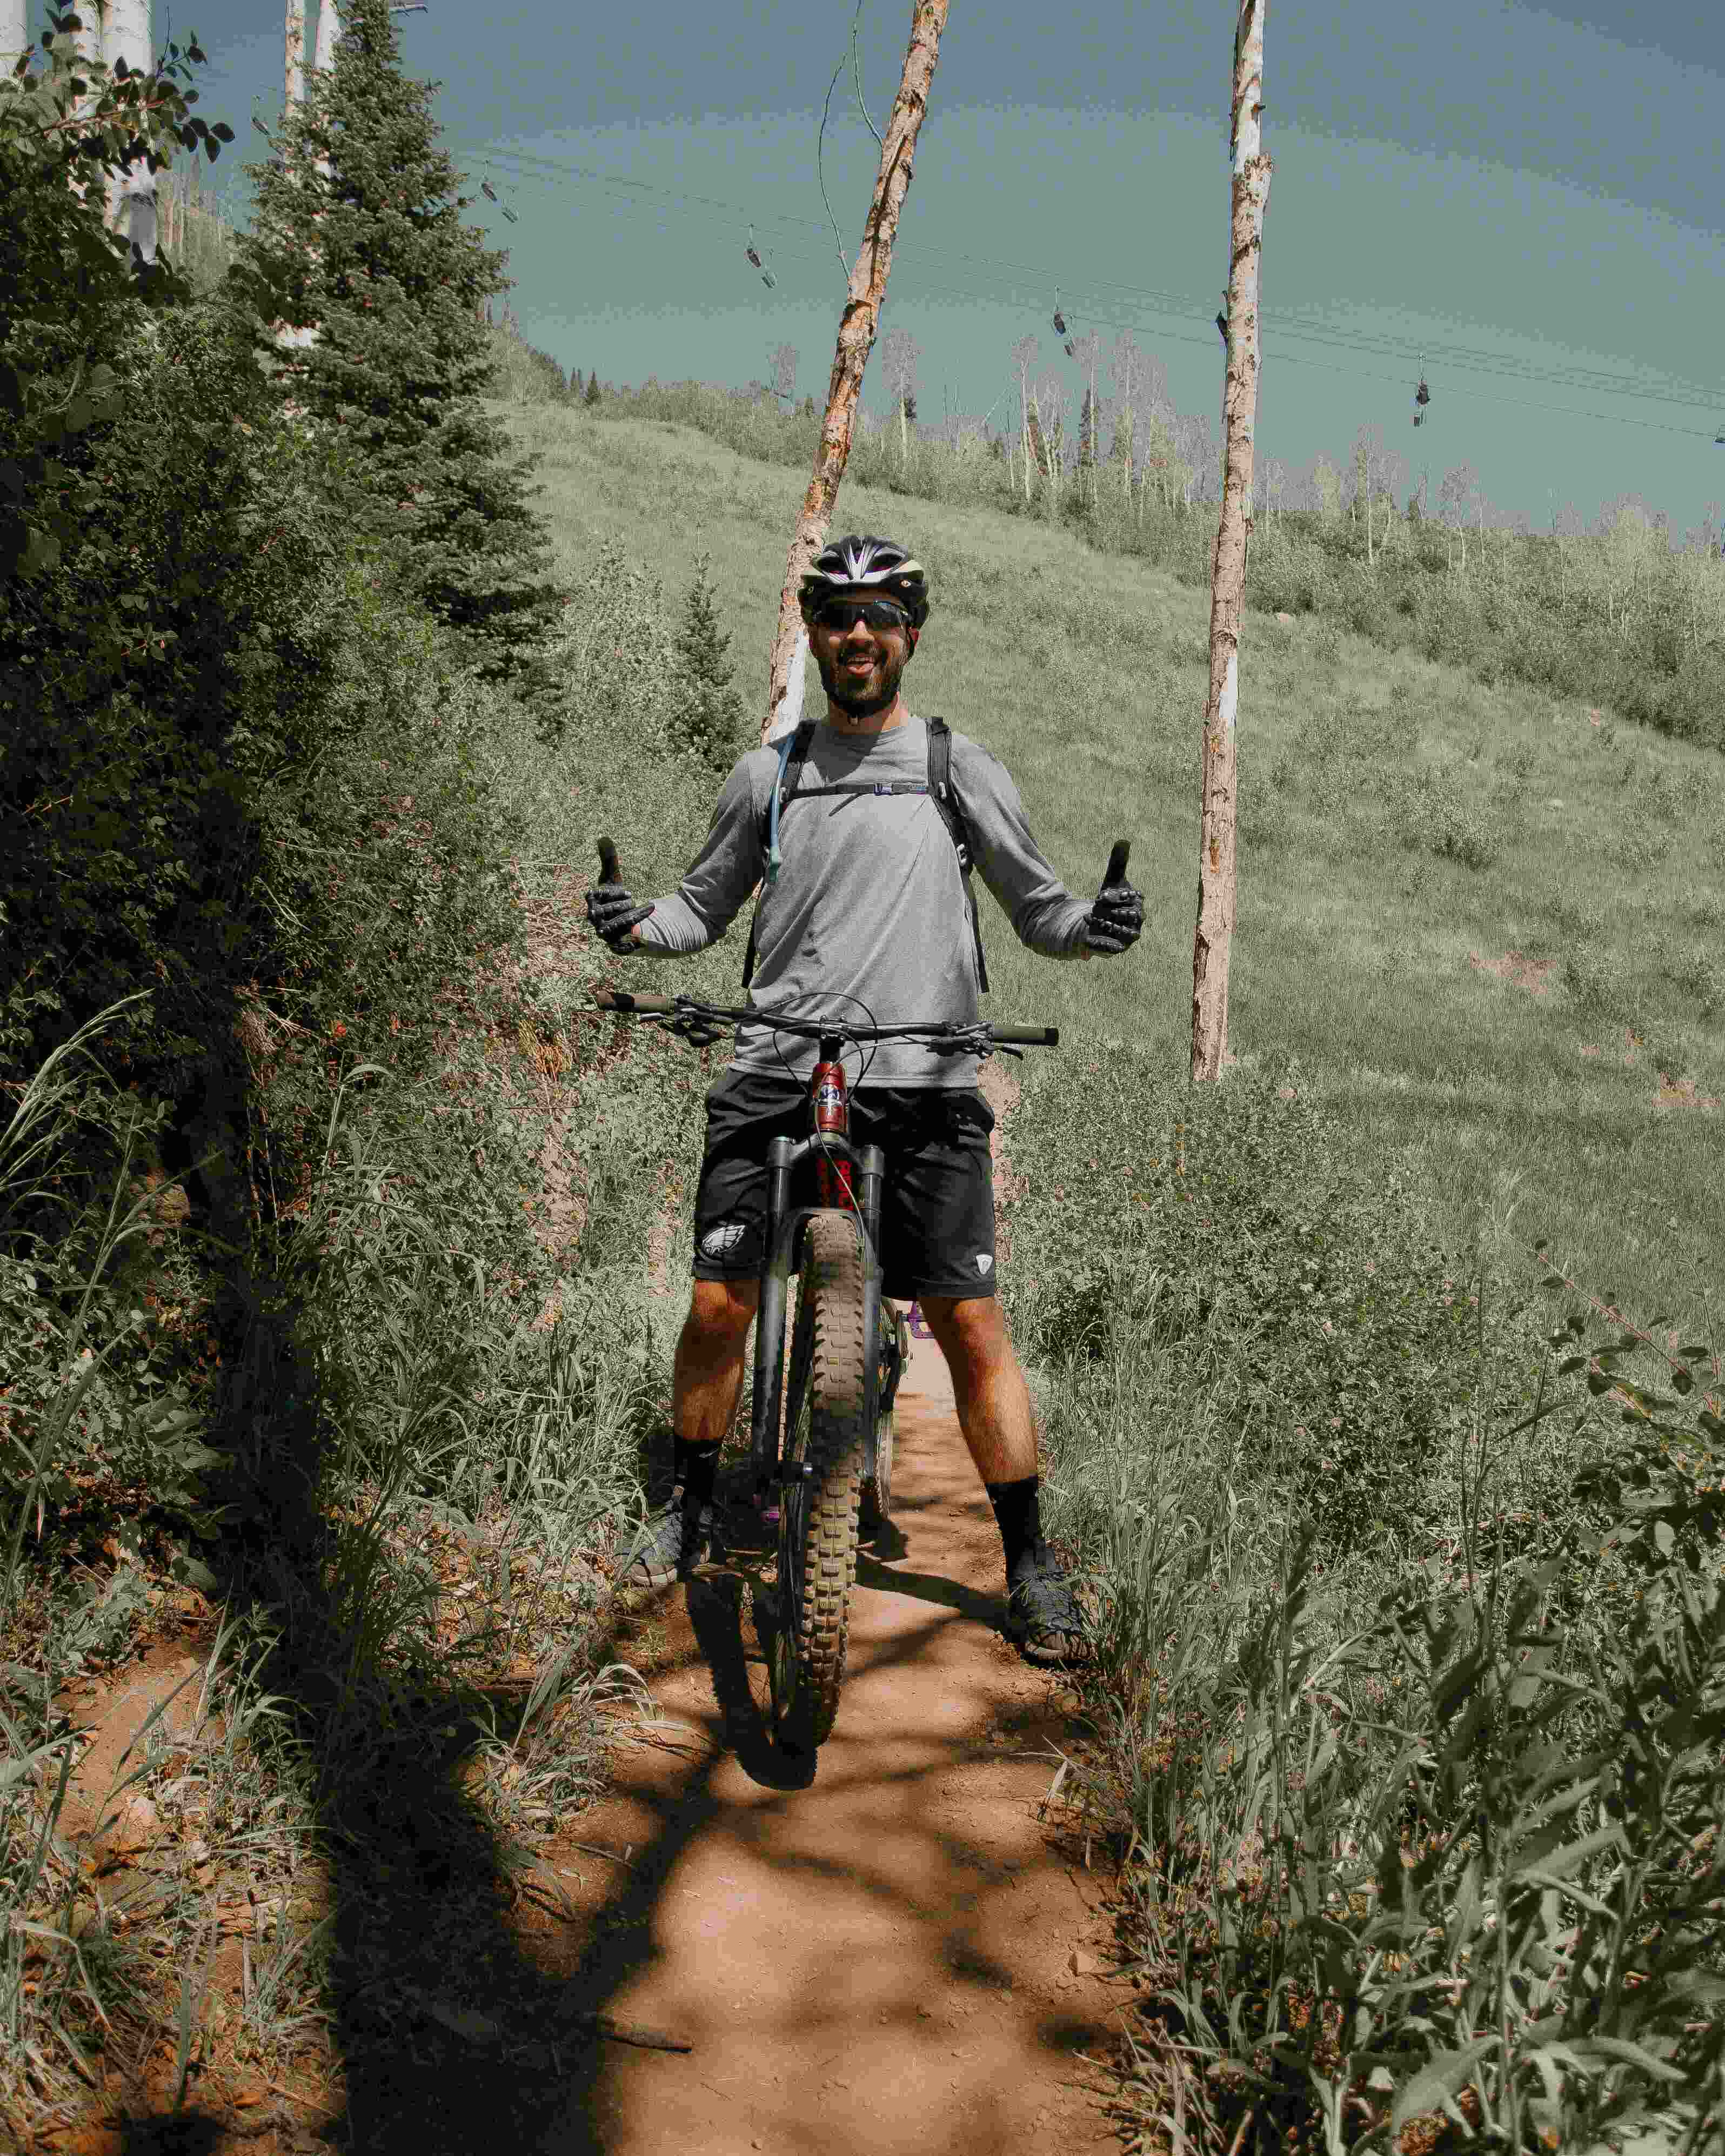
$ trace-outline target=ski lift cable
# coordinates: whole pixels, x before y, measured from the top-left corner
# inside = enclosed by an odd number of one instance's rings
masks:
[[[1710,405],[1716,402],[1717,389],[1671,377],[1688,395],[1677,395],[1637,384],[1609,370],[1569,366],[1560,372],[1527,367],[1475,346],[1432,347],[1434,356],[1446,367],[1464,367],[1503,378],[1553,383],[1584,393],[1629,397],[1646,402]],[[490,147],[468,154],[496,156],[619,190],[657,194],[671,200],[741,213],[743,206],[721,198],[680,193],[627,177],[529,152]],[[1336,331],[1302,320],[1298,313],[1281,310],[1276,324],[1282,333],[1346,350],[1366,350],[1392,357],[1409,353],[1409,341],[1365,331]],[[1197,314],[1199,305],[1190,295],[1097,277],[1091,285],[1183,315]],[[1043,267],[916,239],[916,252],[967,262],[983,269],[1014,271],[1040,278],[1045,274]],[[808,219],[779,218],[768,220],[789,234],[810,230]]]
[[[1393,385],[1406,377],[1286,350],[1282,340],[1289,337],[1349,352],[1383,342],[1388,352],[1407,349],[1364,336],[1332,336],[1286,321],[1278,322],[1275,341],[1265,341],[1264,361],[1318,367],[1327,372]],[[1630,385],[1594,370],[1585,370],[1582,379],[1553,372],[1487,365],[1457,360],[1454,362],[1505,379],[1548,386],[1585,394],[1620,396],[1671,405],[1690,402],[1696,405],[1715,402],[1713,394],[1704,393],[1687,400],[1673,394]],[[1550,403],[1538,398],[1517,398],[1451,382],[1447,394],[1550,412],[1559,416],[1594,419],[1609,424],[1624,424],[1701,439],[1712,439],[1703,429]],[[1091,318],[1096,327],[1141,331],[1166,340],[1208,346],[1209,338],[1168,327],[1165,323],[1098,315]],[[956,286],[943,277],[931,297],[966,297],[996,304],[1003,303],[1000,289],[983,291]],[[665,208],[658,203],[617,204],[613,214],[653,214],[664,232]],[[647,188],[651,183],[621,180],[614,174],[583,172],[576,176],[632,188]],[[516,177],[554,185],[564,169],[553,165],[552,172],[519,173]],[[903,292],[907,269],[915,275],[914,253],[896,265],[896,288]],[[680,201],[700,203],[729,211],[739,206],[711,198],[677,197]],[[982,260],[955,250],[930,247],[918,251],[932,254],[960,254],[961,259]],[[1168,311],[1189,320],[1196,310],[1176,304]],[[818,259],[789,248],[782,250],[798,261]],[[469,152],[470,157],[495,161],[494,152]],[[523,153],[504,152],[525,162]]]
[[[824,141],[831,96],[844,64],[842,55],[830,80],[824,105],[817,144],[817,172],[823,200],[832,227],[834,242],[848,285],[851,272],[845,251],[839,229],[827,192],[824,171]]]
[[[853,84],[857,108],[878,147],[884,155],[884,141],[866,110],[861,89],[858,41],[860,14],[864,0],[856,0],[851,30],[850,53]]]
[[[1629,425],[1702,439],[1711,439],[1705,429],[1527,398],[1520,398],[1460,384],[1450,384],[1448,395],[1544,412],[1558,417]],[[1263,362],[1300,366],[1395,387],[1404,382],[1406,377],[1284,349],[1280,341],[1265,341]],[[1097,327],[1138,331],[1161,341],[1194,344],[1210,349],[1208,336],[1169,326],[1166,322],[1097,316],[1093,318]],[[926,296],[946,300],[961,296],[998,303],[999,292],[980,293],[956,287],[944,280]],[[655,215],[663,233],[663,212],[655,205],[619,205],[614,215]],[[896,286],[902,298],[905,292],[910,264],[897,264]],[[794,260],[816,259],[788,249]],[[1283,331],[1284,335],[1300,336],[1300,331]]]

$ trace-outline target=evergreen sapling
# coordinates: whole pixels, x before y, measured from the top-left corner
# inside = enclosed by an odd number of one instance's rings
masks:
[[[688,593],[675,646],[685,677],[685,737],[691,750],[719,771],[728,772],[742,749],[742,701],[732,684],[734,670],[727,657],[730,634],[721,628],[710,577],[711,557],[704,552],[696,556],[694,579]]]

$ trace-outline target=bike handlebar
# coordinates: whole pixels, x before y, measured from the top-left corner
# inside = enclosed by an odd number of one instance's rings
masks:
[[[921,1036],[963,1040],[980,1038],[999,1046],[1058,1046],[1059,1028],[1030,1028],[989,1024],[959,1025],[945,1019],[880,1026],[835,1019],[810,1019],[777,1016],[770,1011],[706,1004],[693,998],[599,988],[593,993],[598,1009],[649,1017],[682,1017],[717,1024],[757,1024],[811,1038],[835,1034],[856,1043]]]

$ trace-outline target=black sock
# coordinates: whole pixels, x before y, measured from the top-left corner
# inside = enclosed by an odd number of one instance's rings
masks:
[[[1035,1553],[1041,1543],[1039,1503],[1040,1476],[1033,1476],[1019,1481],[984,1484],[1003,1539],[1009,1584],[1013,1583],[1023,1563]]]
[[[721,1445],[718,1440],[695,1440],[673,1436],[674,1485],[684,1492],[685,1502],[698,1507],[711,1503]]]

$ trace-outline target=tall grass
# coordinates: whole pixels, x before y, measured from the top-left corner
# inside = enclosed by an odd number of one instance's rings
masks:
[[[1725,1857],[1717,1837],[1725,1784],[1725,1613],[1717,1550],[1725,1517],[1725,1390],[1704,1348],[1665,1351],[1629,1331],[1601,1338],[1582,1309],[1553,1320],[1504,1281],[1505,1224],[1460,1252],[1424,1243],[1405,1191],[1389,1199],[1361,1182],[1330,1121],[1238,1077],[1218,1096],[1180,1101],[1166,1125],[1133,1108],[1103,1160],[1096,1099],[1044,1081],[1014,1123],[1013,1326],[1037,1368],[1052,1468],[1051,1520],[1077,1551],[1096,1596],[1089,1705],[1106,1742],[1102,1768],[1064,1768],[1058,1788],[1121,1856],[1125,1957],[1141,1988],[1127,2117],[1202,2148],[1409,2148],[1486,2137],[1507,2147],[1713,2146],[1725,2109]],[[1067,1178],[1050,1204],[1046,1178],[1064,1155]],[[1143,1207],[1167,1161],[1168,1201]]]

